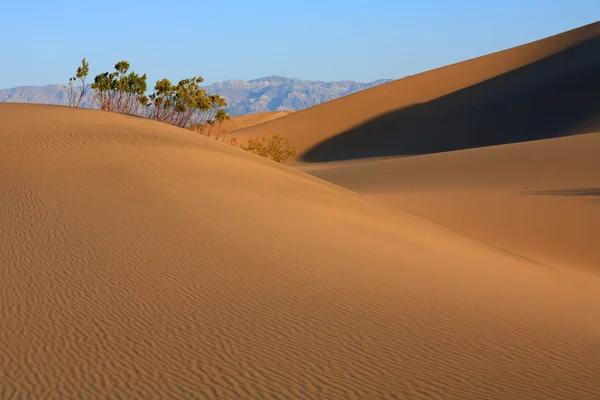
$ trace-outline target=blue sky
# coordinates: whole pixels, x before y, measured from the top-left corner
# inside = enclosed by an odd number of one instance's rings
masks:
[[[371,0],[367,1],[343,0],[235,0],[221,1],[165,0],[127,1],[105,0],[97,2],[62,0],[21,0],[4,2],[0,8],[0,46],[2,57],[0,65],[0,88],[24,85],[41,85],[66,82],[84,56],[91,64],[91,75],[110,70],[117,61],[124,59],[130,61],[135,72],[147,72],[151,83],[164,76],[173,81],[201,74],[208,83],[229,79],[250,79],[271,75],[280,75],[313,80],[343,80],[370,81],[382,78],[398,78],[521,44],[600,20],[600,0],[477,0]]]

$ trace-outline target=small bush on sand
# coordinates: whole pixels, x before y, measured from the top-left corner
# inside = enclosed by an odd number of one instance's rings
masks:
[[[130,63],[124,60],[115,64],[113,72],[105,72],[97,75],[91,87],[93,92],[95,105],[102,110],[126,113],[141,116],[183,128],[189,128],[194,126],[209,127],[221,123],[230,118],[224,108],[227,104],[224,98],[216,94],[209,94],[199,85],[204,81],[202,77],[196,77],[180,80],[176,85],[167,79],[157,80],[153,93],[147,95],[147,74],[140,75],[130,70]],[[77,71],[77,75],[69,80],[70,89],[73,89],[73,84],[79,81],[84,89],[89,66],[84,58],[82,65]],[[78,96],[75,90],[69,92],[70,103],[79,105],[84,94]]]
[[[115,72],[107,72],[99,74],[95,77],[94,82],[91,86],[93,90],[95,103],[101,110],[118,112],[139,115],[142,108],[147,104],[148,100],[145,94],[147,86],[146,79],[146,74],[140,75],[132,71],[128,73],[130,67],[130,63],[126,61],[121,61],[114,65]]]
[[[149,118],[183,128],[197,127],[196,130],[215,125],[230,118],[223,108],[227,105],[225,99],[215,94],[209,94],[199,85],[204,81],[201,76],[180,80],[177,85],[172,84],[170,80],[164,79],[156,82],[155,91],[150,96],[146,116]]]
[[[69,79],[67,94],[69,102],[69,106],[74,107],[80,107],[82,101],[86,92],[86,80],[89,73],[89,64],[86,60],[86,58],[83,58],[80,66],[77,68],[75,76],[70,78]]]
[[[180,80],[176,86],[167,79],[157,80],[153,93],[147,96],[146,74],[140,75],[130,70],[130,63],[124,60],[115,64],[113,72],[105,72],[97,75],[91,85],[94,101],[101,110],[125,113],[141,116],[193,131],[231,145],[237,146],[237,138],[223,130],[223,123],[231,118],[223,108],[228,105],[223,97],[209,94],[199,85],[203,82],[203,77],[196,77]],[[296,151],[287,138],[276,135],[268,139],[264,138],[253,138],[239,148],[282,164],[296,156]],[[71,106],[79,107],[85,92],[85,81],[89,72],[89,65],[84,57],[74,77],[69,79],[69,102]]]
[[[243,149],[250,152],[270,159],[279,163],[285,163],[287,160],[296,156],[296,152],[289,140],[278,135],[274,135],[268,142],[266,138],[255,138],[249,139],[247,144],[240,146]]]

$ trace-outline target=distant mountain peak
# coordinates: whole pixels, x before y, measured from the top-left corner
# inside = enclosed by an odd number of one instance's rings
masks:
[[[300,80],[293,78],[286,77],[281,75],[272,75],[270,76],[254,79],[247,82],[251,84],[256,83],[267,82],[271,84],[278,84],[296,82],[300,82]]]

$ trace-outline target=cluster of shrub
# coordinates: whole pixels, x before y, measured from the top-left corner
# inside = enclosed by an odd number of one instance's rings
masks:
[[[222,124],[231,118],[224,109],[227,105],[226,100],[217,94],[209,94],[199,85],[204,81],[202,77],[196,77],[180,80],[176,85],[167,79],[157,81],[151,94],[147,95],[147,74],[140,75],[130,70],[130,62],[121,61],[115,64],[113,72],[105,72],[97,75],[91,85],[95,105],[101,110],[131,114],[144,117],[193,131],[218,140],[237,146],[237,139],[232,135],[223,131]],[[257,138],[249,139],[247,144],[239,146],[245,150],[280,163],[294,157],[296,153],[289,140],[276,135],[269,139]],[[86,93],[87,87],[86,83],[89,73],[89,62],[84,58],[73,77],[69,79],[68,88],[69,106],[79,107]]]

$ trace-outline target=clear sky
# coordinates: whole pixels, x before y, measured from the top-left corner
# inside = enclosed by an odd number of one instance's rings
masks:
[[[148,0],[142,1],[120,0],[0,0],[0,88],[67,82],[83,56],[91,63],[91,75],[110,70],[117,61],[124,59],[130,61],[135,72],[147,72],[151,83],[163,76],[173,80],[200,75],[209,83],[229,79],[251,79],[271,75],[283,75],[301,79],[370,81],[382,78],[397,78],[511,47],[600,20],[600,0],[239,0]]]

